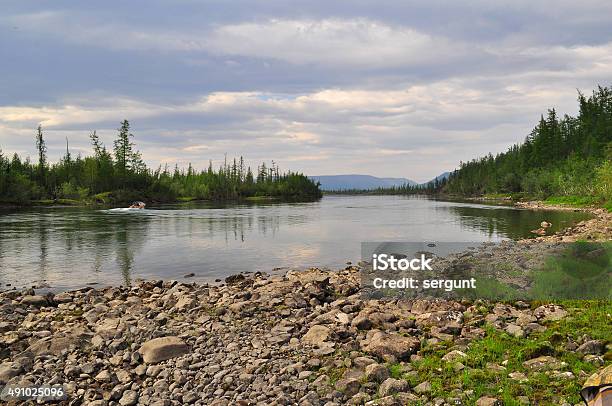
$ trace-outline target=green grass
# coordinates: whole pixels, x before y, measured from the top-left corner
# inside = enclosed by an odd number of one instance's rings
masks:
[[[473,390],[475,394],[467,400],[466,404],[473,404],[479,397],[487,395],[501,399],[505,405],[518,405],[517,396],[527,396],[533,404],[558,404],[561,398],[573,404],[580,402],[579,391],[585,378],[580,375],[581,371],[589,375],[599,368],[582,360],[580,354],[564,349],[569,337],[575,340],[584,335],[594,339],[612,340],[610,327],[612,310],[612,301],[567,301],[560,303],[571,313],[565,319],[547,324],[548,329],[544,333],[533,334],[527,338],[516,338],[489,326],[485,326],[486,334],[485,338],[473,340],[466,352],[468,358],[462,361],[466,368],[459,372],[454,369],[455,363],[446,363],[441,360],[442,356],[451,350],[452,343],[445,342],[426,346],[422,349],[423,360],[412,363],[418,374],[402,374],[399,365],[390,365],[391,375],[405,377],[413,387],[426,380],[432,384],[432,397],[450,397],[452,391],[462,391]],[[553,379],[544,373],[531,373],[523,367],[522,362],[541,355],[551,355],[569,365],[560,371],[570,371],[575,375],[575,379],[567,380]],[[524,373],[528,376],[529,382],[520,383],[509,378],[508,374],[516,371]],[[500,365],[507,360],[506,371],[496,372],[485,369],[488,362]],[[610,354],[606,354],[606,359],[610,360]]]
[[[602,202],[599,198],[591,196],[552,196],[547,198],[544,202],[545,204],[556,205],[563,205],[575,207],[586,207],[596,205],[598,205]]]
[[[59,199],[55,200],[49,199],[45,199],[43,200],[35,200],[31,202],[34,205],[45,205],[43,206],[52,205],[82,205],[86,203],[86,202],[78,200],[72,199]]]
[[[607,211],[612,213],[612,201],[609,201],[603,205],[603,209],[604,207]]]
[[[252,197],[248,197],[244,200],[257,202],[261,201],[265,201],[278,200],[278,198],[271,196],[250,196]]]

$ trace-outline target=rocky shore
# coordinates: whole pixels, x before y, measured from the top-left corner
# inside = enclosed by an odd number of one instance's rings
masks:
[[[237,275],[227,278],[224,284],[213,286],[175,281],[139,281],[130,287],[87,288],[56,294],[41,295],[31,289],[0,292],[0,388],[5,385],[66,385],[67,399],[60,404],[117,405],[345,405],[428,405],[579,404],[578,390],[589,374],[612,361],[610,329],[612,305],[609,301],[546,303],[425,300],[397,301],[367,300],[360,293],[359,267],[349,266],[336,272],[314,269],[277,276],[259,274]],[[612,220],[609,213],[595,212],[595,217],[559,234],[522,242],[509,242],[502,251],[506,261],[524,244],[537,251],[538,247],[578,238],[610,239]]]

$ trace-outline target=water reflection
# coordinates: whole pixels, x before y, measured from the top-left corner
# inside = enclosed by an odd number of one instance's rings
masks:
[[[578,212],[573,212],[551,211],[536,211],[520,209],[510,210],[502,207],[485,209],[481,207],[459,206],[450,206],[445,208],[452,212],[462,228],[477,229],[481,230],[491,237],[502,234],[512,239],[518,239],[533,236],[529,231],[539,227],[541,221],[546,221],[553,224],[547,232],[553,233],[566,228],[578,221],[589,218],[588,213]]]
[[[126,213],[75,208],[50,208],[0,212],[0,284],[12,283],[21,286],[43,281],[58,289],[83,286],[87,284],[130,284],[135,277],[181,279],[186,274],[195,273],[195,280],[210,280],[243,271],[270,271],[275,268],[314,266],[327,267],[342,267],[347,260],[359,261],[361,241],[481,241],[524,237],[542,221],[547,219],[557,230],[584,218],[586,214],[569,212],[542,212],[394,196],[328,196],[318,202],[295,204],[216,205],[208,204],[190,204],[158,207],[141,211]]]

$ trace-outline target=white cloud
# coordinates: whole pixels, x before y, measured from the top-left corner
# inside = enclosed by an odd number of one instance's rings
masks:
[[[354,19],[288,20],[275,19],[262,22],[252,22],[221,26],[214,30],[206,41],[206,48],[217,53],[252,57],[277,59],[295,64],[313,64],[343,66],[351,66],[355,68],[405,66],[418,65],[435,60],[440,64],[465,51],[465,46],[453,42],[445,38],[435,38],[430,35],[405,27],[396,27],[364,18]]]

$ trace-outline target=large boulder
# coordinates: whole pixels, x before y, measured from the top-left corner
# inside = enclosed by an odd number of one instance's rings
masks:
[[[143,357],[144,363],[156,363],[183,355],[189,353],[190,349],[188,345],[181,339],[175,336],[168,336],[153,339],[146,342],[140,347],[139,352]]]
[[[308,331],[301,339],[302,343],[307,344],[314,346],[320,347],[330,345],[330,341],[332,338],[333,333],[331,329],[323,325],[313,325]]]
[[[402,336],[394,333],[388,334],[380,331],[376,331],[367,338],[361,344],[362,350],[368,353],[376,356],[382,359],[387,359],[391,356],[397,360],[407,360],[411,354],[415,353],[420,348],[420,341],[413,337]]]

